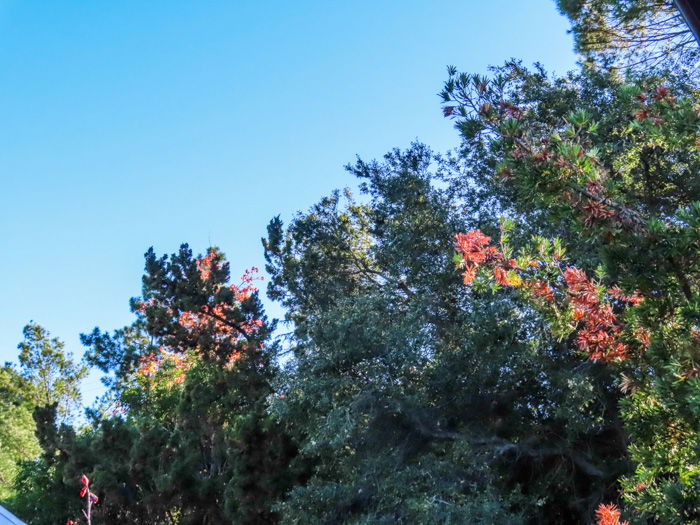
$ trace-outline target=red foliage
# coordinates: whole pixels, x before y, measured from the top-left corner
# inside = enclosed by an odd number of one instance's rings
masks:
[[[656,93],[652,97],[653,100],[659,102],[666,101],[669,105],[673,105],[676,101],[676,97],[671,96],[669,91],[667,87],[662,85],[658,87]]]
[[[643,327],[641,327],[635,330],[634,335],[640,342],[645,349],[651,344],[651,336],[650,331]]]
[[[498,104],[504,109],[507,116],[512,118],[519,119],[523,117],[525,113],[523,109],[506,101],[502,101]]]
[[[614,504],[605,505],[601,504],[596,511],[596,525],[629,525],[628,521],[621,522],[620,519],[621,513]]]
[[[575,341],[578,348],[589,355],[589,359],[608,361],[624,359],[628,357],[628,346],[619,340],[623,325],[614,311],[610,300],[618,300],[635,306],[644,300],[639,293],[625,294],[616,286],[607,290],[607,296],[583,270],[575,267],[567,267],[560,272],[561,282],[555,285],[540,277],[528,278],[526,272],[537,273],[540,269],[540,262],[533,259],[521,268],[514,259],[506,259],[496,247],[488,246],[491,239],[478,230],[455,235],[455,248],[462,254],[463,278],[465,284],[471,284],[475,279],[478,266],[487,265],[492,268],[494,279],[503,286],[516,287],[523,286],[531,291],[534,296],[542,298],[550,304],[556,301],[555,288],[560,290],[560,297],[572,306],[572,320],[577,326]],[[650,341],[649,332],[639,328],[634,334],[644,347],[648,346]],[[555,255],[553,265],[558,269],[560,256]],[[590,183],[589,188],[593,192],[599,189]]]
[[[615,212],[598,201],[590,200],[585,204],[580,207],[584,214],[584,225],[588,227],[605,219],[611,218],[615,216]]]
[[[590,194],[594,196],[598,196],[602,194],[604,189],[603,185],[599,181],[592,179],[588,179],[585,184],[586,189]]]
[[[465,264],[464,267],[464,272],[460,275],[462,275],[464,284],[468,285],[474,281],[476,274],[477,266],[473,265]]]
[[[98,502],[98,497],[94,493],[90,492],[89,487],[90,480],[86,475],[82,474],[80,479],[83,486],[82,486],[79,494],[81,498],[86,497],[85,508],[82,513],[85,517],[88,525],[92,524],[91,517],[92,505]],[[68,519],[65,525],[78,525],[78,521]]]
[[[577,322],[583,322],[584,326],[579,330],[576,336],[576,342],[579,349],[588,353],[591,359],[596,360],[601,359],[607,361],[627,358],[627,346],[617,340],[617,336],[621,330],[621,325],[610,304],[605,304],[601,302],[596,285],[588,278],[583,270],[567,266],[562,275],[567,288],[566,292],[574,308],[573,319]]]
[[[553,152],[548,149],[544,148],[536,152],[533,156],[533,160],[536,162],[540,163],[548,161],[553,155]]]
[[[522,284],[522,279],[516,274],[510,274],[504,267],[500,265],[496,265],[493,269],[494,276],[497,282],[503,286],[516,287]]]
[[[216,249],[210,249],[207,254],[201,259],[197,259],[196,263],[200,272],[200,276],[203,281],[208,281],[211,276],[212,270],[218,263],[218,253]]]
[[[180,352],[169,351],[163,347],[159,347],[159,352],[157,355],[152,352],[147,356],[142,356],[139,360],[140,366],[138,370],[139,374],[146,377],[154,377],[166,362],[174,367],[177,372],[172,379],[174,384],[179,384],[184,382],[186,372],[191,368],[194,363],[194,358],[190,355],[179,353]]]
[[[455,246],[457,251],[461,252],[466,260],[478,265],[483,263],[490,259],[500,255],[495,247],[484,247],[490,243],[491,238],[485,235],[479,230],[473,230],[463,234],[457,234],[455,237]]]
[[[210,248],[205,256],[195,260],[201,281],[202,290],[210,297],[217,297],[206,304],[181,312],[176,321],[179,326],[189,332],[191,339],[197,340],[202,335],[214,343],[237,343],[258,331],[263,325],[262,320],[256,319],[241,321],[237,309],[256,292],[255,281],[262,280],[256,267],[248,268],[241,277],[239,284],[230,284],[221,277],[228,275],[228,264],[221,253],[215,248]],[[158,350],[140,358],[137,372],[142,376],[153,378],[166,363],[177,371],[170,379],[173,384],[183,383],[187,371],[191,368],[198,356],[191,353],[184,353],[182,348],[160,347]],[[146,313],[149,308],[161,308],[168,305],[155,304],[153,299],[142,303],[136,310],[141,313]],[[241,351],[230,351],[227,365],[241,357]],[[165,309],[169,315],[173,315],[172,309]],[[191,351],[198,352],[199,348],[190,348]],[[227,295],[226,291],[231,291],[232,297]]]
[[[636,305],[642,302],[644,299],[637,290],[631,294],[625,295],[622,291],[618,286],[614,286],[608,290],[608,294],[613,298]]]
[[[554,302],[554,291],[548,282],[540,279],[533,280],[524,280],[525,285],[531,289],[534,294],[545,299],[546,301],[550,302]]]

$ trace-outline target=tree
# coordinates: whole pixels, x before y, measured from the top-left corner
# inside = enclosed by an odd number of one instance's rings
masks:
[[[80,381],[87,375],[87,367],[83,365],[77,365],[73,363],[72,356],[63,352],[64,344],[57,338],[51,339],[48,331],[38,324],[31,322],[23,328],[24,341],[18,345],[21,374],[33,385],[32,393],[36,406],[57,405],[59,417],[63,422],[70,419],[74,411],[79,408],[81,398],[79,388]]]
[[[296,486],[280,506],[284,522],[383,523],[520,522],[585,523],[618,476],[629,470],[611,373],[600,365],[581,363],[573,346],[550,337],[541,316],[514,296],[494,296],[487,290],[466,291],[455,277],[451,246],[452,236],[469,225],[495,229],[498,225],[488,205],[496,196],[470,176],[481,168],[459,158],[440,158],[418,143],[406,151],[392,151],[380,162],[359,161],[348,169],[362,181],[365,205],[335,193],[292,221],[286,230],[278,219],[271,221],[265,246],[271,280],[268,293],[286,307],[293,329],[287,345],[292,356],[273,407],[302,446],[300,460],[313,469],[307,484]],[[466,174],[471,181],[444,185]]]
[[[577,51],[590,60],[602,62],[604,66],[615,64],[641,71],[662,67],[667,68],[685,69],[697,77],[698,69],[697,63],[699,56],[697,42],[673,0],[557,0],[558,7],[571,21]]]
[[[11,365],[6,365],[0,369],[0,501],[12,507],[11,499],[14,494],[13,488],[18,469],[18,461],[37,458],[40,452],[39,446],[34,434],[35,427],[32,415],[35,406],[31,394],[32,384],[24,378]]]
[[[88,474],[99,501],[94,516],[105,523],[592,523],[700,523],[700,165],[700,103],[691,59],[695,56],[669,3],[610,0],[558,1],[572,19],[579,49],[589,55],[581,70],[559,78],[512,60],[485,77],[450,71],[442,94],[445,116],[453,118],[463,140],[456,151],[440,157],[421,144],[388,153],[381,162],[358,160],[347,169],[360,180],[361,198],[336,191],[286,225],[274,218],[263,241],[270,280],[267,293],[286,309],[290,331],[274,341],[255,288],[255,268],[233,285],[224,255],[215,247],[196,258],[186,244],[170,257],[147,251],[142,296],[132,300],[135,323],[110,334],[97,329],[83,337],[89,363],[103,370],[109,391],[84,430],[61,424],[55,373],[42,371],[14,383],[8,399],[21,399],[22,381],[36,380],[39,406],[34,412],[42,458],[24,464],[15,476],[16,506],[33,525],[61,522],[78,514],[79,475]],[[55,370],[58,343],[37,326],[28,331],[25,358],[32,371]],[[657,53],[668,55],[685,67],[675,72]],[[631,66],[625,79],[613,66]]]
[[[19,463],[20,467],[14,482],[15,495],[12,501],[12,509],[29,524],[46,525],[57,523],[63,523],[80,512],[77,483],[71,483],[71,479],[76,473],[66,471],[71,455],[70,451],[73,447],[77,437],[74,429],[65,423],[58,423],[59,416],[56,403],[45,406],[39,406],[34,409],[35,434],[41,448],[41,456]]]
[[[92,508],[95,521],[154,523],[269,523],[277,520],[272,505],[290,484],[294,473],[286,467],[296,449],[267,408],[268,398],[273,395],[271,384],[276,372],[272,359],[276,347],[267,343],[270,328],[257,295],[255,269],[246,272],[239,284],[230,283],[229,268],[223,254],[214,248],[196,259],[185,244],[173,257],[157,257],[151,249],[147,254],[142,297],[131,301],[137,319],[132,326],[108,334],[96,329],[82,338],[90,349],[85,359],[107,374],[108,403],[92,413],[92,425],[78,434],[65,431],[48,423],[44,446],[47,456],[39,472],[28,478],[39,482],[25,484],[35,502],[45,490],[79,491],[78,480],[83,472],[89,476],[99,503]],[[58,472],[60,490],[54,487],[57,478],[40,474],[48,469]],[[79,508],[64,509],[68,517],[78,516]],[[32,519],[30,523],[45,524],[41,516]]]
[[[608,364],[618,375],[618,388],[627,395],[619,401],[635,470],[621,479],[622,497],[639,518],[667,523],[687,523],[699,520],[697,463],[699,446],[697,360],[699,243],[700,213],[697,92],[681,77],[636,77],[624,82],[614,75],[584,70],[581,74],[550,82],[540,71],[533,73],[511,63],[490,79],[451,72],[442,96],[448,105],[444,113],[454,116],[464,139],[464,148],[478,147],[489,151],[495,167],[491,183],[500,186],[520,224],[549,224],[541,232],[552,238],[557,233],[571,249],[566,258],[543,238],[528,247],[525,239],[518,239],[519,251],[513,248],[510,227],[497,236],[501,243],[479,261],[478,255],[490,244],[474,231],[457,240],[468,281],[483,279],[519,291],[547,318],[553,333],[572,339],[582,356]],[[536,298],[532,284],[538,280],[552,288],[551,302]],[[534,259],[534,267],[524,263]]]
[[[23,328],[24,341],[18,345],[20,366],[19,371],[7,364],[0,372],[0,417],[3,422],[0,429],[0,458],[2,473],[2,497],[9,506],[22,515],[29,504],[25,497],[24,488],[30,471],[35,474],[41,450],[43,429],[36,423],[43,413],[50,412],[56,415],[61,422],[69,422],[80,403],[79,383],[87,373],[87,368],[73,363],[72,356],[63,352],[64,344],[56,338],[51,339],[47,330],[33,322]]]

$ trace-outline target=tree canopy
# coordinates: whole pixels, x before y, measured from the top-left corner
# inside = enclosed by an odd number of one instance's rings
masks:
[[[555,0],[561,12],[570,18],[577,51],[590,61],[602,61],[605,66],[613,65],[632,68],[643,73],[652,69],[683,69],[697,78],[699,54],[697,42],[674,0]]]
[[[0,497],[31,524],[82,523],[81,510],[89,523],[393,524],[438,523],[700,524],[700,94],[696,82],[697,46],[670,2],[558,1],[557,6],[570,17],[582,63],[577,70],[558,76],[512,59],[480,76],[449,67],[440,97],[443,114],[455,124],[457,148],[441,155],[419,141],[372,161],[359,158],[345,167],[360,190],[336,190],[288,220],[272,217],[263,243],[268,296],[285,310],[282,322],[267,320],[259,295],[259,270],[252,267],[234,281],[224,254],[215,246],[198,256],[186,244],[169,257],[147,250],[141,296],[131,300],[134,323],[111,332],[97,328],[82,336],[87,364],[103,372],[106,392],[81,427],[69,418],[85,368],[64,355],[61,343],[36,323],[26,326],[19,367],[0,368]]]

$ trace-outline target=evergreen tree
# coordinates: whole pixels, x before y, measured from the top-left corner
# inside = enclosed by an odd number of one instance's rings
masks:
[[[622,479],[622,496],[640,522],[693,523],[700,521],[698,487],[697,367],[698,249],[700,182],[698,175],[698,127],[700,123],[697,92],[683,78],[651,76],[622,81],[615,75],[584,70],[582,74],[551,82],[540,72],[531,73],[512,63],[489,79],[452,72],[443,94],[447,114],[455,116],[467,150],[473,143],[490,152],[494,165],[492,182],[507,196],[520,225],[548,224],[540,233],[551,236],[558,230],[563,242],[553,245],[544,237],[531,244],[511,239],[512,225],[498,233],[499,246],[475,230],[458,239],[465,282],[515,289],[543,313],[553,333],[570,340],[582,355],[616,370],[620,391],[626,394],[620,403],[635,471]],[[563,246],[573,247],[565,257]]]
[[[80,382],[87,375],[87,367],[83,365],[77,365],[73,362],[72,355],[64,352],[64,344],[57,338],[50,338],[49,332],[38,324],[31,322],[23,328],[24,341],[18,345],[21,374],[33,385],[32,392],[36,406],[57,405],[60,419],[66,421],[70,419],[75,411],[81,406],[81,397],[79,389]]]
[[[41,477],[43,486],[55,486],[54,480],[57,470],[39,458],[41,450],[46,450],[44,439],[50,432],[44,422],[48,414],[51,426],[71,421],[80,404],[79,384],[88,371],[85,366],[75,364],[71,355],[64,352],[64,344],[57,338],[51,338],[49,332],[38,324],[31,322],[23,328],[24,340],[18,345],[20,366],[19,371],[7,364],[0,373],[3,423],[0,428],[0,448],[3,452],[2,459],[3,476],[2,485],[5,502],[20,514],[34,514],[40,506],[38,501],[28,501],[26,486]],[[56,498],[58,494],[47,491],[47,498]],[[53,457],[49,454],[46,458],[53,465]]]
[[[438,159],[424,146],[417,144],[408,150],[389,153],[381,163],[359,161],[348,169],[363,181],[364,205],[334,193],[284,228],[278,219],[271,221],[265,247],[271,281],[268,292],[285,306],[293,326],[289,348],[292,355],[275,408],[302,445],[300,460],[313,469],[308,483],[295,488],[280,506],[285,523],[586,523],[617,477],[629,469],[616,403],[620,395],[612,387],[613,376],[604,366],[582,363],[571,346],[550,336],[541,317],[515,296],[494,296],[487,290],[466,292],[455,277],[450,239],[468,225],[494,229],[493,212],[487,206],[495,197],[482,186],[479,191],[457,191],[481,185],[473,178],[470,184],[445,187],[444,183],[471,169],[458,159]]]
[[[686,70],[697,78],[700,55],[696,40],[673,0],[556,0],[559,10],[571,20],[576,50],[589,60],[607,67],[614,65],[642,72],[660,68],[673,68]]]
[[[294,448],[266,409],[275,370],[273,359],[275,347],[265,345],[270,330],[254,287],[256,269],[246,272],[240,284],[230,284],[228,264],[221,253],[212,247],[204,257],[195,258],[187,245],[171,257],[158,258],[151,250],[147,254],[142,298],[132,301],[138,319],[134,326],[109,336],[97,330],[83,339],[92,349],[88,359],[107,372],[115,372],[111,386],[119,395],[121,416],[109,417],[98,423],[84,453],[103,505],[95,513],[112,523],[127,519],[168,523],[269,523],[275,519],[271,506],[292,477],[285,467]]]
[[[147,254],[142,297],[131,301],[138,320],[131,326],[109,334],[96,329],[82,338],[90,348],[86,360],[106,373],[105,384],[110,388],[99,408],[91,412],[92,424],[79,432],[57,423],[54,405],[37,415],[40,440],[44,453],[40,461],[26,465],[17,485],[24,495],[20,513],[29,523],[41,525],[80,517],[80,477],[85,473],[91,480],[90,489],[98,499],[91,512],[95,523],[270,523],[277,520],[272,505],[291,483],[294,472],[286,467],[296,449],[267,408],[276,371],[273,361],[276,346],[266,344],[271,326],[264,316],[255,286],[255,269],[246,272],[240,284],[230,284],[229,268],[222,253],[213,248],[197,259],[185,244],[173,257],[157,257],[151,249]],[[45,512],[36,513],[36,505],[41,505]]]
[[[12,366],[6,365],[0,369],[0,501],[12,507],[12,502],[8,501],[14,494],[13,486],[18,470],[17,462],[38,457],[40,451],[37,440],[34,435],[35,427],[32,416],[35,406],[31,392],[32,384],[18,373]]]

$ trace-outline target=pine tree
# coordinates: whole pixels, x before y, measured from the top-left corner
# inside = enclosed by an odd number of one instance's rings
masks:
[[[90,348],[86,360],[106,372],[109,390],[99,409],[92,412],[91,426],[78,432],[56,424],[55,412],[44,414],[40,425],[43,460],[27,468],[20,484],[28,502],[42,501],[47,511],[40,515],[24,515],[33,524],[53,523],[59,514],[64,521],[80,515],[80,475],[87,474],[97,501],[92,510],[95,523],[271,523],[277,519],[272,505],[291,483],[294,471],[286,468],[296,449],[267,408],[273,392],[271,382],[275,375],[274,345],[266,345],[271,326],[266,320],[255,288],[256,270],[247,271],[239,284],[232,284],[223,254],[214,248],[197,259],[185,244],[173,257],[157,257],[151,249],[147,254],[142,297],[131,301],[137,319],[132,326],[108,334],[96,329],[82,338]],[[57,502],[50,494],[62,496]]]
[[[647,73],[655,69],[683,69],[697,78],[699,53],[697,42],[673,0],[556,0],[559,10],[571,20],[576,49],[591,63],[597,63],[605,68],[615,66]]]

